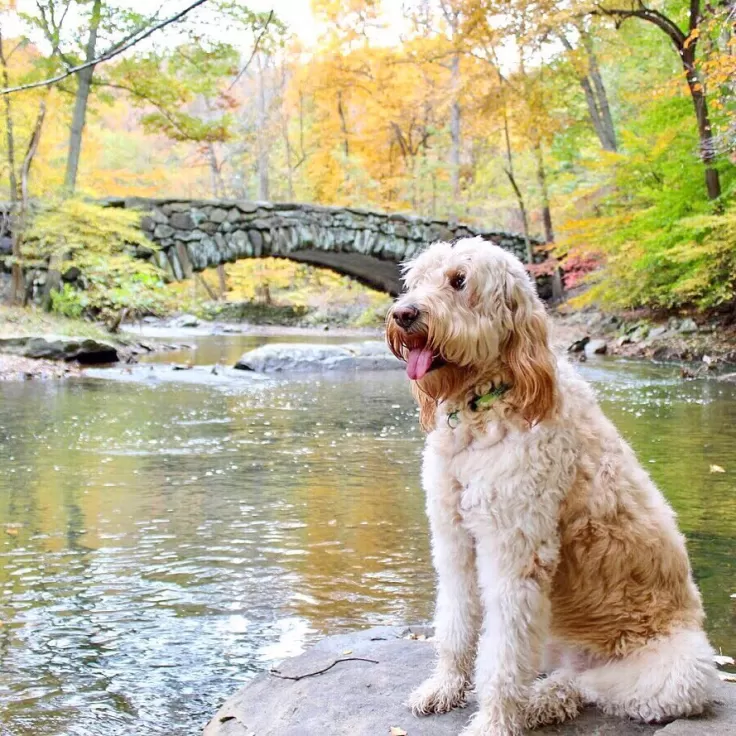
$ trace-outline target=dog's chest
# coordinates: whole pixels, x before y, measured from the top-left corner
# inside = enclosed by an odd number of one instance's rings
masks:
[[[454,513],[466,523],[474,523],[481,517],[485,523],[501,522],[506,508],[513,504],[521,460],[519,444],[514,442],[507,427],[500,422],[487,425],[483,433],[458,439],[458,443],[448,460],[447,468],[452,480],[452,496],[450,500]]]

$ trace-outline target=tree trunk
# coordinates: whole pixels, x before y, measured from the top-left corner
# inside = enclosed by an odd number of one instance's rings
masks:
[[[11,300],[16,303],[23,303],[26,289],[22,263],[22,243],[25,232],[29,198],[28,184],[32,163],[38,148],[46,112],[46,101],[44,97],[41,101],[34,125],[20,171],[20,201],[12,232],[12,245],[13,263],[11,271]]]
[[[607,96],[590,40],[588,39],[590,46],[586,45],[586,53],[588,60],[588,75],[579,76],[579,82],[584,93],[591,123],[603,149],[614,153],[617,149],[616,137]],[[575,50],[563,32],[558,35],[564,47],[571,52]],[[578,29],[583,37],[585,32]]]
[[[534,148],[537,165],[537,178],[541,193],[542,203],[542,217],[545,235],[545,243],[549,245],[554,243],[554,232],[549,197],[542,145],[540,141],[536,139]],[[562,300],[564,293],[564,287],[561,268],[558,265],[552,275],[552,299],[556,302]]]
[[[690,0],[688,32],[684,32],[675,22],[660,12],[653,12],[644,7],[634,10],[611,10],[606,12],[626,20],[628,18],[637,17],[656,26],[670,38],[680,58],[695,110],[700,144],[700,155],[705,168],[705,181],[708,198],[714,200],[721,196],[719,173],[716,167],[716,155],[704,87],[698,73],[695,61],[696,49],[698,41],[699,24],[701,20],[700,7],[700,0]]]
[[[211,185],[213,197],[217,198],[221,195],[225,195],[220,169],[214,144],[210,141],[208,148],[211,178]],[[218,300],[224,299],[226,288],[226,282],[224,264],[219,264],[216,269],[218,278],[219,288]],[[203,282],[211,295],[212,293],[203,278]]]
[[[205,291],[209,297],[213,301],[218,301],[217,295],[206,281],[201,273],[195,273],[195,281],[201,283]]]
[[[460,86],[461,88],[460,55],[459,43],[461,32],[460,11],[454,2],[447,3],[441,0],[440,7],[450,30],[450,40],[453,50],[449,66],[450,72],[450,97],[451,101],[450,116],[450,136],[451,140],[450,155],[450,176],[453,201],[450,208],[452,215],[456,214],[460,196],[461,125]]]
[[[11,204],[16,201],[18,196],[18,190],[15,167],[14,126],[13,128],[11,95],[4,95],[4,100],[6,131],[7,158],[9,177],[9,192]],[[7,62],[5,55],[2,35],[2,31],[0,28],[0,64],[2,64],[2,78],[4,88],[9,88],[10,85]]]
[[[541,143],[538,139],[534,145],[534,149],[537,166],[537,178],[540,189],[542,201],[542,217],[545,235],[545,242],[550,243],[554,242],[554,235],[546,176],[543,153]]]
[[[705,181],[708,198],[714,200],[721,196],[721,189],[718,171],[715,167],[716,161],[716,152],[704,88],[695,66],[694,44],[687,48],[683,48],[681,52],[682,62],[694,107],[697,122],[700,146],[700,155],[705,167]]]
[[[287,197],[290,202],[294,201],[294,186],[293,182],[294,176],[293,153],[289,132],[290,116],[283,114],[283,104],[280,116],[281,132],[284,144],[287,170]],[[283,63],[281,73],[281,84],[279,92],[280,99],[283,101],[287,87],[288,82],[286,70],[286,64]]]
[[[450,163],[451,167],[451,184],[453,200],[455,205],[459,204],[460,190],[460,157],[461,135],[461,110],[459,100],[460,76],[460,63],[459,54],[455,54],[452,59],[451,71],[452,99],[450,127],[451,141]]]
[[[601,140],[602,147],[606,150],[613,152],[617,151],[617,142],[614,124],[610,108],[607,92],[604,85],[598,64],[592,40],[589,34],[582,32],[581,36],[587,55],[588,61],[589,77],[594,88],[603,136]]]
[[[70,132],[65,178],[65,190],[67,194],[73,195],[75,191],[89,96],[93,79],[95,66],[90,66],[77,73],[77,88]],[[95,59],[98,31],[101,19],[102,0],[94,0],[90,21],[89,33],[86,48],[85,61],[91,61]]]
[[[345,162],[349,159],[349,144],[347,124],[343,104],[342,90],[338,90],[338,113],[341,123],[341,131],[343,135],[343,145]]]
[[[226,273],[225,268],[223,264],[219,264],[217,267],[217,271],[219,286],[219,296],[221,300],[224,300],[227,290]]]
[[[52,294],[60,289],[61,281],[61,276],[62,258],[57,254],[51,256],[48,265],[42,298],[42,307],[44,311],[50,311],[52,307]]]
[[[513,165],[513,157],[510,140],[510,135],[507,112],[504,99],[503,117],[504,125],[504,133],[506,152],[507,166],[503,169],[511,185],[518,203],[519,210],[522,220],[523,232],[525,243],[527,261],[528,265],[533,263],[533,251],[530,238],[528,216],[522,192],[516,180]]]
[[[257,112],[257,158],[258,180],[258,199],[262,201],[269,201],[269,186],[268,153],[265,138],[266,116],[265,68],[259,53],[259,82]]]
[[[288,129],[288,118],[284,119],[282,117],[282,134],[285,149],[287,170],[287,193],[289,201],[294,201],[294,188],[293,181],[294,177],[293,154]]]
[[[212,142],[208,142],[207,150],[209,167],[210,171],[211,185],[211,191],[213,198],[217,199],[220,195],[222,191],[221,180],[216,151]]]
[[[8,221],[11,239],[11,251],[13,258],[11,269],[11,285],[9,297],[11,303],[22,301],[24,290],[24,281],[20,250],[21,246],[21,226],[16,208],[19,193],[16,172],[15,146],[11,96],[5,94],[4,99],[8,175],[9,183],[10,209],[8,215]],[[2,64],[2,75],[3,85],[6,89],[10,86],[7,61],[5,55],[2,35],[0,28],[0,64]]]

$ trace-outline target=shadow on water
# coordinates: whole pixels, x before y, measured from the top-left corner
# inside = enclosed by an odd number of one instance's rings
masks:
[[[392,372],[337,380],[328,377],[242,382],[218,387],[168,383],[155,386],[90,379],[63,382],[0,385],[0,540],[2,600],[0,607],[0,698],[5,714],[2,734],[191,734],[201,727],[220,702],[244,680],[325,633],[377,624],[426,620],[432,615],[433,578],[418,474],[422,439],[404,375]],[[736,390],[721,383],[680,383],[673,370],[633,364],[601,362],[581,368],[598,390],[604,406],[678,510],[707,607],[710,637],[727,653],[736,653],[735,608],[736,496]],[[245,348],[239,344],[210,347],[193,355],[195,362],[213,361],[212,350],[233,361]],[[711,463],[725,467],[727,473],[709,473]]]

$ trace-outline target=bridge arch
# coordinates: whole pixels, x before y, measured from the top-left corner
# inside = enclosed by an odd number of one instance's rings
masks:
[[[523,236],[437,220],[430,220],[406,214],[385,213],[359,209],[288,203],[252,202],[229,200],[199,200],[130,198],[105,200],[107,206],[144,210],[142,225],[148,236],[160,247],[155,253],[140,251],[141,257],[151,257],[177,281],[207,268],[249,257],[275,256],[324,267],[351,277],[373,288],[394,295],[401,291],[399,264],[432,242],[479,235],[526,260],[526,245]]]

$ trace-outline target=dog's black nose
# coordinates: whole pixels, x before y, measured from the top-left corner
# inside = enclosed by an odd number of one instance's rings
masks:
[[[409,306],[396,307],[393,311],[393,318],[398,325],[403,329],[407,330],[412,326],[419,316],[419,309],[413,305],[407,305]]]

